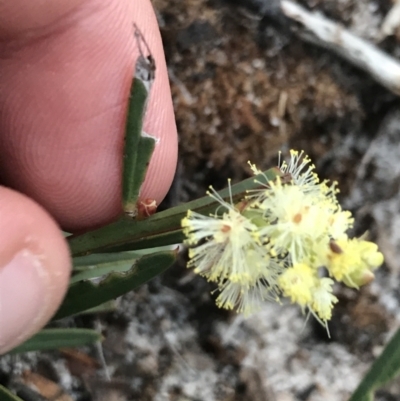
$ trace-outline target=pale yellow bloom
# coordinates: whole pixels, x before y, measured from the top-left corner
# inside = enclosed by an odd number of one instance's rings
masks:
[[[334,281],[329,278],[320,278],[317,285],[313,288],[312,293],[312,299],[311,304],[309,307],[312,312],[325,324],[332,316],[332,312],[333,304],[337,303],[338,301],[337,297],[332,294],[332,288]]]
[[[330,238],[339,239],[347,236],[346,231],[353,226],[354,219],[349,211],[343,211],[339,205],[335,210],[330,216],[328,220],[328,229]]]
[[[319,179],[315,171],[315,165],[311,163],[311,159],[302,151],[290,150],[290,158],[289,162],[284,161],[280,164],[280,170],[285,174],[289,174],[291,178],[291,183],[295,186],[299,187],[304,193],[317,191],[319,193],[318,183],[319,185]],[[280,159],[281,154],[279,154]]]
[[[190,211],[182,221],[183,230],[187,238],[185,243],[195,247],[189,248],[189,267],[195,267],[195,272],[204,276],[211,281],[223,283],[227,280],[235,283],[254,284],[261,276],[270,279],[275,273],[276,264],[270,263],[270,257],[267,249],[258,242],[258,227],[237,210],[231,204],[224,201],[214,193],[209,193],[227,211],[221,215],[204,216],[198,213]]]
[[[248,315],[260,309],[265,300],[279,301],[280,296],[288,297],[293,303],[298,303],[304,312],[308,309],[325,327],[331,318],[334,304],[338,301],[332,290],[334,279],[356,289],[374,279],[373,271],[383,263],[383,256],[374,243],[359,239],[348,239],[347,231],[353,224],[353,218],[350,212],[342,210],[336,197],[338,190],[335,183],[331,185],[319,181],[309,158],[301,152],[291,151],[291,161],[280,163],[280,173],[273,182],[254,165],[250,165],[254,173],[261,176],[260,189],[250,191],[245,198],[235,206],[232,201],[226,202],[212,188],[210,194],[219,204],[216,214],[208,216],[189,211],[181,223],[186,237],[185,243],[190,246],[188,267],[195,267],[195,272],[218,284],[219,294],[216,301],[219,307],[236,311]],[[322,269],[327,270],[331,278],[320,276]]]
[[[299,263],[285,270],[279,278],[278,281],[279,286],[285,296],[289,297],[293,303],[297,303],[301,306],[304,307],[311,303],[313,299],[313,295],[312,291],[316,284],[317,278],[312,268],[306,264],[302,263]]]
[[[324,199],[320,197],[318,193],[314,192],[305,193],[297,186],[284,184],[278,179],[276,183],[271,183],[269,195],[260,206],[264,213],[265,218],[269,223],[264,226],[259,228],[260,237],[262,242],[270,242],[277,255],[289,253],[291,258],[292,263],[297,263],[307,258],[312,257],[316,247],[322,242],[326,245],[328,242],[331,218],[333,209],[329,203],[324,204]]]
[[[248,316],[260,310],[266,300],[275,301],[279,299],[273,288],[269,286],[263,279],[259,279],[252,285],[230,282],[228,281],[219,287],[220,293],[216,300],[217,306],[224,309],[233,310]]]
[[[378,251],[377,245],[371,242],[357,239],[350,239],[344,238],[333,242],[328,252],[327,259],[328,259],[327,266],[329,273],[338,281],[343,281],[347,286],[356,288],[371,281],[372,270],[376,269],[383,263],[384,259],[383,254]]]
[[[258,276],[260,270],[263,262],[262,258],[264,251],[256,242],[252,234],[258,228],[234,209],[230,207],[229,211],[220,216],[206,216],[193,212],[189,212],[186,218],[183,219],[182,226],[187,237],[186,244],[198,246],[189,249],[190,266],[195,266],[195,272],[205,276],[212,281],[218,281],[228,279],[234,282],[240,281],[249,282],[253,281],[253,275]],[[247,263],[251,254],[251,266]],[[207,240],[203,243],[202,244],[202,240]]]

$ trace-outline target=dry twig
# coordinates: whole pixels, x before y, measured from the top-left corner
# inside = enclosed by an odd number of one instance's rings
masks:
[[[281,8],[284,15],[289,18],[296,21],[300,25],[296,33],[304,40],[318,45],[331,50],[353,64],[367,72],[380,83],[395,94],[400,95],[400,63],[395,59],[365,40],[358,37],[344,28],[343,26],[331,21],[319,14],[309,12],[294,2],[287,0],[282,0],[281,4]]]
[[[395,0],[394,4],[389,12],[386,16],[382,24],[381,29],[381,35],[380,39],[383,39],[388,36],[395,34],[398,29],[399,29],[400,25],[400,0]]]

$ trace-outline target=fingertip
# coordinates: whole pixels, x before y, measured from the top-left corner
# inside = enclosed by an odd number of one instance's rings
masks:
[[[55,222],[39,205],[23,195],[5,187],[0,187],[0,319],[0,354],[5,353],[28,338],[45,325],[58,308],[67,289],[71,265],[68,247],[62,234]]]

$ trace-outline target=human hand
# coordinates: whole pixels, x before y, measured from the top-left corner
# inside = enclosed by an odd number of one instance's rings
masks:
[[[176,130],[165,62],[157,23],[149,0],[58,0],[0,0],[0,182],[7,187],[0,187],[0,354],[9,350],[28,338],[43,326],[57,309],[66,291],[71,264],[67,245],[55,221],[65,230],[71,232],[85,230],[109,223],[121,213],[121,187],[123,136],[127,104],[134,65],[138,50],[133,33],[133,21],[139,27],[150,47],[156,62],[156,76],[145,121],[145,131],[159,138],[142,190],[143,198],[152,198],[160,202],[170,186],[175,169],[177,153]]]

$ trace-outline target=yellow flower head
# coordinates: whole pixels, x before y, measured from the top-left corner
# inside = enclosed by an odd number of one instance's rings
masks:
[[[343,238],[339,240],[332,242],[328,253],[328,258],[327,267],[332,277],[339,281],[343,281],[347,286],[357,288],[370,282],[374,278],[372,271],[379,267],[383,263],[384,259],[383,254],[379,252],[376,244],[364,240]]]
[[[311,163],[311,159],[302,151],[290,150],[290,162],[283,161],[280,165],[280,169],[282,173],[290,175],[292,184],[300,188],[304,193],[318,191],[319,178],[315,172],[315,165]],[[279,154],[280,159],[281,154]]]
[[[267,285],[263,279],[259,279],[252,285],[244,285],[244,284],[226,281],[223,285],[220,286],[220,293],[216,300],[217,306],[224,309],[233,310],[234,308],[237,312],[248,316],[260,310],[266,300],[275,300],[279,299],[278,296],[271,287]]]
[[[227,203],[212,189],[209,195],[219,203],[218,214],[206,216],[190,211],[182,221],[183,232],[186,236],[185,243],[190,246],[188,267],[195,267],[195,272],[218,284],[219,295],[216,301],[219,307],[238,311],[247,315],[260,309],[265,300],[279,301],[280,296],[288,297],[292,302],[300,305],[304,312],[307,308],[325,327],[331,318],[334,304],[338,301],[332,291],[334,279],[356,289],[374,279],[373,271],[383,263],[383,256],[372,242],[348,238],[347,232],[354,222],[350,212],[342,210],[336,197],[338,190],[335,183],[331,185],[319,180],[309,158],[301,152],[291,151],[291,161],[279,163],[280,173],[274,181],[268,179],[269,175],[261,173],[255,165],[250,165],[254,173],[264,176],[264,182],[258,182],[260,189],[249,192],[239,204],[234,205],[232,199]],[[319,273],[324,266],[332,278],[320,277]]]
[[[279,152],[278,168],[284,181],[289,183],[301,189],[302,192],[307,193],[316,191],[320,192],[319,183],[319,179],[317,175],[314,171],[315,167],[311,162],[308,156],[304,155],[303,151],[299,152],[294,150],[290,150],[291,157],[289,162],[284,161],[280,163],[281,153]],[[256,200],[261,203],[267,198],[269,197],[269,188],[272,183],[262,171],[258,169],[256,165],[249,162],[248,163],[254,175],[262,175],[264,178],[264,182],[255,181],[260,185],[261,189],[253,190],[249,191],[249,198]]]
[[[312,302],[313,296],[312,291],[316,284],[317,278],[312,268],[306,264],[302,263],[299,263],[285,270],[285,272],[279,277],[278,282],[280,288],[285,296],[289,297],[293,303],[297,303],[301,306],[304,307],[308,305]]]
[[[222,283],[226,280],[253,285],[260,276],[271,277],[271,271],[267,268],[270,258],[266,249],[258,243],[256,236],[258,227],[234,208],[232,204],[226,202],[213,192],[209,194],[219,202],[221,207],[225,208],[226,212],[221,215],[204,216],[198,213],[190,211],[182,221],[183,230],[187,238],[185,243],[192,246],[197,245],[189,249],[190,260],[188,267],[195,267],[195,272],[208,278],[208,280]]]
[[[313,288],[312,293],[312,299],[310,309],[324,324],[331,319],[332,314],[333,304],[337,303],[338,301],[337,297],[332,294],[332,288],[334,281],[329,278],[322,278],[318,280],[318,284]]]
[[[305,193],[297,186],[284,184],[278,179],[276,183],[271,183],[268,196],[259,207],[264,211],[265,220],[270,223],[258,229],[262,243],[270,242],[276,254],[289,254],[292,262],[297,263],[307,258],[312,258],[315,253],[321,249],[325,250],[331,236],[332,227],[335,227],[335,234],[341,229],[343,233],[348,228],[348,224],[343,223],[334,225],[336,206],[324,198],[322,193],[314,191]]]

